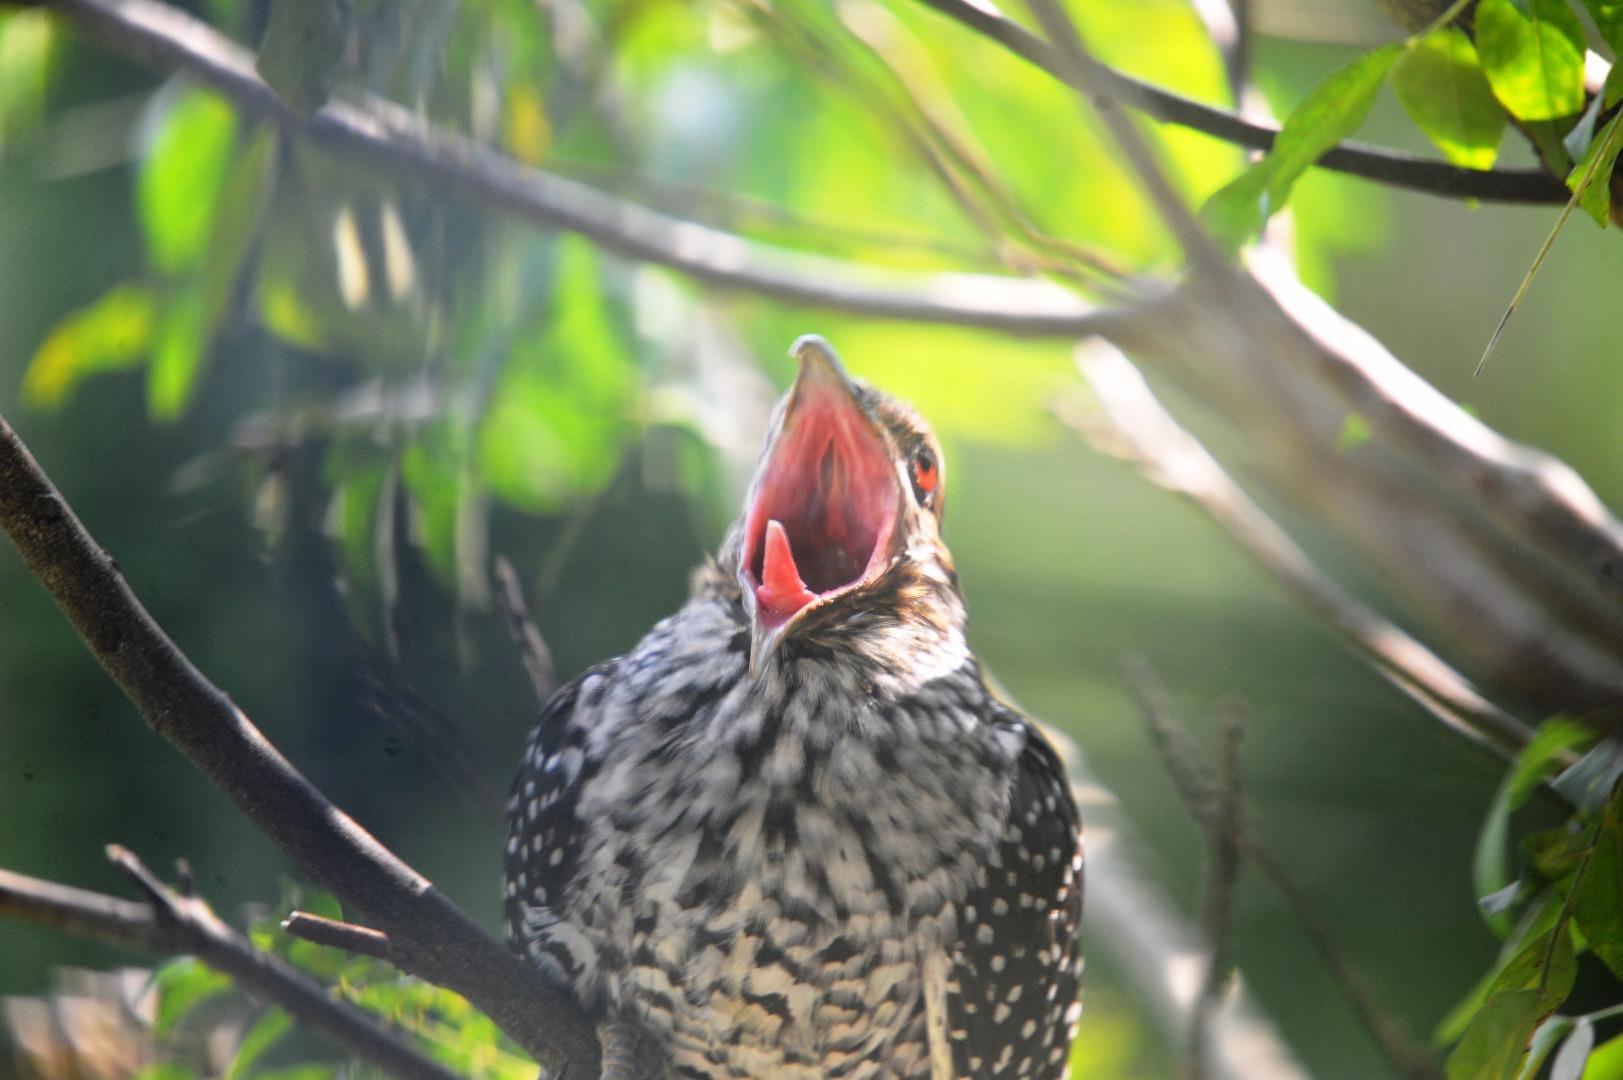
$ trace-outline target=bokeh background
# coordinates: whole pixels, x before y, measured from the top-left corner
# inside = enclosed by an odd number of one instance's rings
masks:
[[[1029,711],[1072,734],[1134,823],[1148,863],[1191,911],[1200,891],[1203,843],[1150,749],[1118,667],[1123,653],[1148,656],[1204,738],[1226,701],[1243,705],[1245,809],[1392,1010],[1427,1034],[1489,964],[1497,944],[1473,911],[1470,846],[1502,768],[1449,736],[1349,654],[1198,513],[1079,443],[1047,411],[1076,381],[1066,345],[864,320],[705,292],[572,239],[291,148],[223,312],[189,364],[85,359],[56,393],[30,382],[30,365],[63,319],[132,281],[170,303],[218,265],[157,265],[147,176],[170,117],[196,104],[191,91],[52,30],[44,108],[0,113],[0,406],[170,634],[319,786],[488,925],[497,925],[501,837],[474,785],[447,779],[440,748],[371,709],[368,686],[408,687],[437,711],[490,790],[502,791],[537,709],[481,570],[492,553],[513,559],[563,676],[624,648],[683,599],[686,570],[715,545],[736,506],[795,335],[816,330],[833,340],[854,373],[916,403],[942,434],[949,461],[948,536],[963,576],[979,655]],[[733,5],[652,3],[585,5],[601,45],[597,67],[559,58],[546,21],[572,5],[425,2],[358,9],[376,36],[345,78],[414,101],[513,154],[773,241],[896,266],[950,266],[980,238],[875,111]],[[1304,275],[1418,371],[1502,432],[1564,456],[1612,506],[1623,506],[1623,366],[1617,362],[1617,238],[1575,218],[1480,379],[1470,369],[1556,211],[1461,204],[1313,172],[1292,203]],[[184,856],[221,912],[276,899],[291,868],[130,709],[8,547],[0,553],[0,866],[93,889],[123,891],[101,850],[118,841],[158,867]],[[1038,77],[941,21],[893,4],[1016,191],[1046,226],[1152,270],[1165,264],[1164,241],[1078,111]],[[1247,876],[1237,896],[1235,956],[1254,995],[1316,1075],[1357,1080],[1387,1073],[1279,899]],[[1398,36],[1371,4],[1302,2],[1258,5],[1257,82],[1281,111],[1361,47]],[[1076,5],[1103,56],[1164,84],[1222,101],[1220,67],[1187,6],[1167,2]],[[1099,1077],[1167,1076],[1176,1055],[1095,949],[1079,1053]],[[57,965],[108,966],[142,958],[0,921],[0,994],[40,994]],[[1169,139],[1190,194],[1209,193],[1241,165],[1233,149],[1179,132]],[[1385,97],[1360,137],[1425,153],[1422,138]],[[253,42],[266,13],[249,2],[202,5],[209,20]],[[386,214],[409,243],[410,287],[391,287]],[[35,78],[12,25],[0,81]],[[1356,575],[1334,542],[1299,523],[1329,565]],[[255,136],[241,126],[224,137],[239,158]],[[1169,399],[1198,429],[1199,401]]]

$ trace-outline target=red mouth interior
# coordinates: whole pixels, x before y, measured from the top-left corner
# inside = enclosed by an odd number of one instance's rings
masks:
[[[787,426],[774,449],[748,517],[744,565],[754,587],[760,618],[773,629],[816,600],[857,583],[884,558],[896,517],[896,480],[882,442],[842,387],[818,381],[802,382]]]

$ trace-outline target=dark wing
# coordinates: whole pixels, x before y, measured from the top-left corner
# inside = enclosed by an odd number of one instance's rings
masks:
[[[505,868],[505,911],[509,940],[562,985],[574,985],[583,960],[556,931],[566,888],[574,877],[582,848],[582,823],[577,813],[580,790],[597,769],[585,753],[587,726],[581,713],[591,713],[611,673],[608,664],[589,670],[557,691],[543,709],[540,721],[531,734],[508,805]]]
[[[1027,1077],[1050,1080],[1063,1076],[1080,1009],[1078,994],[1082,960],[1078,939],[1082,910],[1082,855],[1080,819],[1062,763],[1040,733],[1028,727],[1028,741],[1017,765],[1005,827],[965,902],[947,984],[948,1029],[957,1077]]]

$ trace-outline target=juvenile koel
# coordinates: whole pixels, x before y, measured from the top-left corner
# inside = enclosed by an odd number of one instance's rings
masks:
[[[1060,762],[1036,729],[989,691],[964,637],[965,609],[951,557],[941,538],[946,472],[934,434],[910,408],[848,377],[823,339],[807,336],[794,345],[800,374],[778,409],[744,508],[714,560],[695,572],[690,599],[629,652],[587,671],[553,696],[531,738],[513,789],[506,854],[506,910],[511,939],[597,1018],[608,1058],[632,1064],[631,1075],[701,1078],[1060,1078],[1077,1022],[1082,868],[1079,818]]]

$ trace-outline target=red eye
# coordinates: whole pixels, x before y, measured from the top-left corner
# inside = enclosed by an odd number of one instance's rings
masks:
[[[922,449],[917,452],[912,464],[913,480],[916,496],[923,502],[936,488],[939,481],[938,467],[934,454],[928,449]]]

